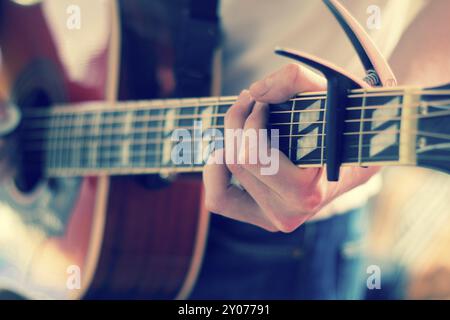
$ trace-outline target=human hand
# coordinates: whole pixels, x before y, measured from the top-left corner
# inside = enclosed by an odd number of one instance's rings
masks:
[[[293,164],[283,153],[279,152],[279,169],[275,175],[261,175],[261,163],[252,164],[245,160],[251,153],[257,151],[244,141],[237,142],[225,136],[225,149],[216,151],[212,154],[204,171],[205,199],[206,208],[210,211],[233,219],[252,224],[273,232],[292,232],[317,213],[323,207],[342,194],[368,181],[379,169],[375,167],[368,168],[352,167],[341,167],[340,182],[328,182],[324,168],[302,169]],[[225,118],[225,129],[242,129],[244,138],[246,131],[263,129],[267,126],[268,105],[286,101],[301,92],[322,91],[326,89],[326,80],[310,70],[295,64],[290,64],[266,78],[253,84],[250,89],[242,92],[237,101],[227,112]],[[225,154],[233,149],[236,157],[245,161],[229,161]],[[229,183],[232,174],[245,190]]]

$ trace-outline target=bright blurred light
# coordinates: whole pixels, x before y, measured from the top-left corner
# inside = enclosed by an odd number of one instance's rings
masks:
[[[42,1],[43,0],[11,0],[14,2],[20,5],[28,6],[30,5],[34,5]]]

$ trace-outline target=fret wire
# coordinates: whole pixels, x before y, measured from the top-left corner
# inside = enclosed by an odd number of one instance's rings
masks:
[[[108,143],[113,141],[110,132],[110,130],[106,131],[103,122],[106,115],[99,112],[98,120],[99,118],[99,132],[98,139],[93,140],[96,141],[93,155],[92,163],[93,163],[92,167],[96,168],[97,166],[101,167],[103,158],[109,159],[109,156],[112,150],[111,151],[112,146]],[[103,156],[101,151],[103,140],[107,143],[109,147],[104,149],[104,154],[108,156]],[[104,166],[110,166],[111,164],[109,162],[104,164]],[[118,129],[114,129],[115,132]]]
[[[175,128],[180,127],[180,122],[181,122],[177,116],[178,114],[178,117],[181,113],[181,109],[174,108],[174,118],[173,123]],[[169,142],[170,140],[170,150],[169,163],[172,164],[173,164],[172,157],[173,144],[171,139],[168,139]],[[168,135],[171,136],[174,131],[174,130]]]
[[[158,161],[160,167],[162,168],[164,164],[163,163],[163,145],[161,141],[159,144],[159,147],[157,148],[159,153],[158,152],[158,157],[157,161]],[[162,112],[163,115],[166,115],[167,109],[161,109],[157,111],[159,115]],[[165,118],[159,121],[160,124],[162,128],[163,126],[164,128],[166,119]],[[161,131],[159,137],[161,138],[163,137],[163,133]]]
[[[147,154],[151,151],[149,149],[149,145],[150,144],[146,143],[145,148],[146,155],[144,159],[143,160],[143,165],[146,166],[147,162],[147,158],[148,158]],[[149,129],[150,125],[150,123],[145,123],[145,128]],[[148,134],[145,134],[145,141],[149,141]],[[151,110],[148,110],[144,112],[146,112],[150,115],[151,114]]]
[[[156,151],[157,152],[154,156],[154,160],[158,165],[158,167],[161,167],[161,159],[160,161],[161,153],[161,149],[160,151],[161,146],[160,144],[156,145],[149,143],[148,146],[152,146],[152,148],[148,148],[147,152],[149,155],[153,155],[151,154]],[[153,112],[159,114],[162,109],[157,109],[153,110],[148,110],[149,114]],[[164,120],[160,120],[157,124],[158,127],[162,126]],[[157,138],[160,139],[162,138],[162,131]],[[147,126],[151,128],[151,122],[147,123]],[[147,158],[146,160],[146,164],[148,162]],[[148,141],[147,137],[146,138]]]
[[[358,163],[361,164],[362,160],[362,150],[363,138],[364,136],[362,135],[364,127],[364,124],[363,119],[365,119],[365,111],[364,107],[366,103],[366,97],[363,97],[362,106],[362,108],[360,112],[361,116],[359,117],[361,118],[360,125],[360,129],[358,153],[358,159],[359,159]]]
[[[90,144],[92,147],[92,156],[90,152],[91,148],[89,146],[89,151],[87,155],[87,160],[88,166],[92,166],[95,167],[98,163],[98,155],[99,141],[96,140],[98,139],[94,139],[94,141],[90,142],[87,143],[88,147]],[[100,133],[102,129],[101,126],[101,117],[102,117],[101,113],[99,113],[94,116],[94,125],[91,129],[91,133],[92,132],[94,136],[100,136]],[[101,137],[103,138],[104,136],[102,133]]]
[[[213,126],[218,126],[218,119],[220,119],[216,116],[214,118],[213,116],[212,123]],[[217,104],[215,107],[215,115],[216,115],[219,113],[219,107]],[[213,138],[215,142],[216,140],[215,136],[214,138]]]
[[[131,140],[133,139],[134,135],[130,135],[131,128],[132,128],[133,117],[134,111],[130,110],[125,114],[125,118],[123,128],[122,127],[123,132],[124,140],[121,146],[122,157],[121,162],[126,164],[128,161],[130,157],[130,148]]]
[[[162,126],[164,128],[163,133],[163,137],[167,130],[166,131],[167,121],[167,113],[168,113],[172,110],[168,109],[163,109],[162,112],[165,116],[164,120],[161,120]],[[161,167],[167,166],[166,165],[163,160],[164,156],[164,148],[163,150],[164,145],[164,141],[161,141],[160,159]],[[162,140],[166,140],[166,138],[165,138]],[[175,127],[174,129],[176,129]]]
[[[88,149],[88,142],[89,140],[85,137],[80,136],[81,140],[80,151],[80,167],[81,167],[83,163],[89,164],[89,159],[86,154],[84,154],[83,155],[82,150]],[[86,114],[82,114],[81,117],[83,120],[84,121],[86,120],[87,116]]]
[[[71,157],[71,161],[72,165],[77,166],[75,165],[81,166],[81,145],[83,140],[80,136],[75,134],[76,128],[72,128],[71,133],[73,136],[71,140],[69,145],[73,147],[69,148],[71,149],[70,153]],[[72,118],[72,124],[76,121],[77,121],[80,116],[83,118],[85,117],[83,115],[73,115]]]
[[[144,168],[147,164],[147,160],[148,154],[150,152],[149,148],[149,144],[147,143],[148,139],[148,135],[147,133],[144,137],[145,143],[146,141],[144,148],[145,155],[142,160],[142,165]],[[148,129],[150,124],[146,122],[144,128]],[[151,111],[149,110],[146,111],[141,111],[145,113],[144,114],[148,112],[150,114]],[[137,128],[133,128],[134,131]]]
[[[56,144],[58,148],[58,149],[62,149],[64,151],[64,147],[65,147],[62,139],[61,138],[66,135],[67,125],[64,125],[60,127],[58,137]],[[59,166],[57,167],[62,167],[64,163],[64,158],[63,160],[64,154],[64,153],[65,152],[60,152],[57,158],[58,160],[57,165]],[[65,124],[67,120],[66,117],[66,115],[61,115],[61,119],[60,123]]]
[[[71,138],[69,138],[69,143],[66,145],[70,146],[73,146],[73,142],[74,138],[72,134],[73,127],[72,126],[73,119],[74,115],[68,115],[68,126],[67,130],[69,134],[70,136],[71,134]],[[73,161],[73,147],[71,148],[67,148],[67,151],[65,155],[66,159],[65,163],[69,163]]]
[[[291,114],[290,131],[290,137],[293,133],[294,114],[295,108],[295,101],[292,102]],[[289,139],[289,159],[292,159],[292,137],[291,137]],[[272,126],[276,125],[277,124],[272,124]]]
[[[58,129],[56,130],[55,137],[55,143],[54,141],[55,149],[58,150],[59,148],[60,140],[59,135],[60,137],[63,126],[58,126]],[[55,167],[58,167],[60,160],[59,162],[60,153],[56,153],[55,156]],[[61,124],[63,120],[62,116],[59,116],[58,119],[58,125],[60,122]]]
[[[144,155],[141,160],[141,166],[144,167],[146,166],[146,159],[148,155],[147,156],[148,150],[148,144],[147,142],[148,138],[146,134],[144,138],[146,142],[143,148],[144,152]],[[147,128],[148,127],[148,123],[145,123],[145,127]],[[133,127],[133,131],[135,128],[136,127]],[[136,123],[132,124],[135,125],[136,125]]]
[[[218,125],[218,121],[219,117],[216,116],[219,112],[219,104],[215,104],[211,106],[211,112],[209,115],[209,122],[208,127],[212,129]],[[200,140],[202,141],[197,142],[197,146],[200,148],[196,151],[200,154],[197,155],[198,159],[198,160],[203,162],[209,160],[204,158],[205,153],[204,146],[205,148],[204,140]],[[210,142],[212,142],[216,143],[216,140],[217,141],[215,137],[211,137]],[[204,117],[202,115],[201,121],[203,121]],[[209,148],[209,143],[206,147]]]
[[[50,132],[46,135],[44,141],[43,139],[43,144],[46,144],[42,147],[40,146],[46,153],[44,157],[47,159],[49,165],[52,164],[52,157],[53,155],[48,151],[46,150],[50,150],[50,146],[49,144],[53,142],[52,135],[54,134],[55,130],[52,130],[52,132]],[[53,117],[50,121],[49,119],[50,124],[53,124],[54,120],[55,122],[56,117]],[[25,148],[27,144],[25,141]],[[34,142],[33,145],[35,145]]]
[[[155,156],[155,160],[158,164],[159,168],[160,167],[162,166],[161,162],[162,146],[158,144],[159,145],[155,147],[155,149],[158,153]],[[158,115],[162,112],[165,112],[165,110],[159,109],[158,110],[154,110]],[[158,125],[159,126],[163,127],[164,120],[159,120]],[[161,139],[162,135],[162,133],[159,133],[159,139]],[[150,149],[149,151],[150,155],[152,152]],[[151,114],[151,111],[150,112]]]
[[[56,153],[53,153],[53,152],[49,154],[50,164],[52,164],[55,168],[56,166]],[[48,150],[56,150],[56,146],[54,147],[51,146],[51,144],[53,144],[57,142],[57,139],[50,139],[45,141],[49,144]],[[53,138],[53,136],[57,135],[57,129],[51,131],[50,134],[49,134],[51,138]],[[57,117],[53,117],[51,120],[52,124],[56,124],[56,123],[59,118]]]
[[[326,133],[325,128],[326,128],[325,124],[325,120],[327,115],[327,109],[325,106],[323,113],[322,129],[321,146],[321,165],[324,165],[325,160],[325,156],[324,152],[325,148],[325,137]]]
[[[195,120],[199,118],[198,117],[200,114],[200,102],[199,100],[195,100],[198,102],[196,104],[194,113],[197,117],[198,118],[194,118],[194,121],[197,121]],[[196,159],[194,158],[196,157],[195,152],[191,154],[191,160],[192,166],[193,166]],[[195,150],[195,146],[196,146],[194,139],[192,139],[191,144],[192,151],[193,150]]]
[[[58,166],[61,167],[64,163],[64,153],[65,155],[64,149],[65,147],[62,139],[60,138],[66,135],[67,125],[66,125],[62,125],[59,131],[61,133],[58,135],[59,137],[57,144],[58,148],[62,150],[64,152],[60,152],[58,158]],[[66,123],[67,119],[66,120],[66,115],[62,115],[61,118],[61,122],[64,124]]]
[[[144,148],[145,152],[145,155],[142,160],[142,163],[144,167],[147,166],[147,159],[148,155],[150,155],[153,150],[159,151],[158,150],[157,148],[154,148],[155,146],[148,142],[151,142],[151,138],[150,140],[147,133],[144,137],[145,144]],[[145,128],[150,128],[150,122],[146,122],[148,123],[145,123]],[[149,116],[150,115],[152,111],[151,110],[147,110],[144,112],[148,112]],[[159,110],[153,110],[153,112],[158,112],[159,114]],[[150,146],[152,146],[152,148],[150,151]],[[133,129],[136,130],[136,129],[137,128]]]

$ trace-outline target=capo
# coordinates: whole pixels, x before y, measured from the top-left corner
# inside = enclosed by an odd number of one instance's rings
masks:
[[[395,77],[389,65],[376,46],[364,29],[348,11],[336,0],[322,0],[333,14],[347,35],[356,51],[366,71],[366,76],[364,80],[361,80],[329,62],[324,61],[317,57],[301,52],[289,49],[277,48],[274,53],[290,58],[307,65],[321,72],[326,78],[328,82],[325,124],[325,149],[327,173],[327,177],[329,181],[338,181],[342,159],[342,143],[345,118],[345,109],[348,92],[354,89],[363,88],[367,88],[373,86],[383,87],[388,86],[395,86],[397,82]]]

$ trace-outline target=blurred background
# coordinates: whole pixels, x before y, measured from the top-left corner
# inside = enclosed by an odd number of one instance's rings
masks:
[[[369,260],[376,262],[384,270],[383,277],[384,292],[388,296],[416,299],[450,299],[450,176],[422,169],[401,168],[384,169],[383,176],[385,182],[381,191],[371,202],[370,207],[371,213],[371,224],[368,248]],[[376,298],[378,294],[369,292],[369,296]]]

